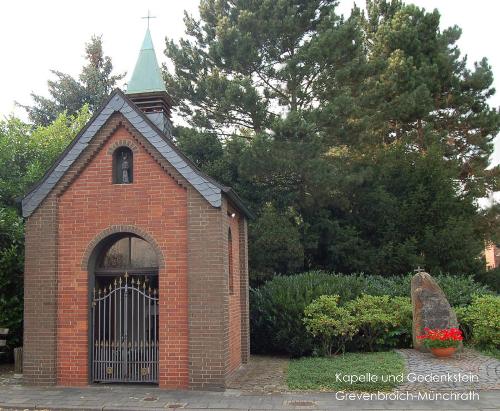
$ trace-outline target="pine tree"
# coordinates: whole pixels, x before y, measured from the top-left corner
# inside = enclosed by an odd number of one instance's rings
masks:
[[[489,191],[497,189],[499,168],[487,169],[489,159],[493,151],[493,140],[500,129],[500,115],[498,110],[489,106],[488,99],[496,91],[492,88],[493,74],[486,58],[474,64],[474,69],[469,69],[466,57],[462,57],[456,43],[462,31],[456,26],[440,31],[440,13],[436,10],[430,12],[413,5],[406,5],[400,1],[368,0],[366,15],[356,8],[350,18],[357,20],[365,52],[365,59],[360,61],[358,71],[363,75],[355,77],[355,82],[342,83],[336,67],[325,70],[318,82],[318,97],[322,102],[319,115],[333,140],[332,144],[354,144],[358,144],[364,150],[377,145],[391,144],[396,141],[404,141],[409,147],[424,153],[437,143],[441,147],[446,158],[454,161],[449,164],[456,167],[456,177],[464,184],[463,188],[476,197],[485,196]],[[348,132],[341,134],[335,131],[340,125],[349,127]],[[349,98],[344,97],[347,86]]]
[[[246,131],[257,133],[268,129],[273,121],[284,112],[300,110],[313,105],[312,84],[320,68],[306,62],[308,48],[317,26],[329,18],[336,1],[266,0],[262,1],[234,0],[203,0],[200,4],[200,22],[186,14],[185,19],[187,39],[182,39],[178,45],[171,41],[167,41],[166,55],[174,62],[175,75],[165,74],[169,90],[180,104],[179,109],[193,126],[209,130],[216,130],[221,136],[234,133],[242,137],[252,138]]]
[[[58,115],[65,111],[70,115],[75,115],[86,103],[92,112],[97,109],[125,74],[112,75],[113,67],[111,58],[103,53],[101,36],[92,36],[91,40],[85,46],[85,55],[88,62],[82,69],[81,73],[77,80],[68,74],[55,70],[50,71],[56,76],[56,80],[48,80],[48,86],[49,98],[34,93],[30,94],[34,102],[33,106],[22,106],[28,113],[30,121],[36,125],[48,125],[56,119]]]
[[[500,125],[499,111],[490,107],[487,99],[493,94],[491,69],[484,59],[471,70],[455,44],[461,33],[457,27],[439,30],[440,15],[396,0],[369,0],[366,13],[355,7],[347,18],[335,14],[336,1],[294,1],[207,0],[200,3],[200,22],[185,16],[187,38],[177,45],[168,40],[166,53],[175,65],[174,75],[165,74],[170,87],[180,104],[180,109],[197,133],[216,133],[223,143],[223,151],[207,170],[236,189],[259,216],[249,227],[252,238],[271,238],[281,231],[270,226],[269,207],[275,210],[276,225],[283,225],[286,217],[291,231],[299,233],[305,268],[321,268],[346,272],[362,271],[387,275],[404,273],[423,263],[428,270],[461,273],[481,271],[480,254],[485,240],[495,229],[496,217],[478,210],[477,199],[498,186],[498,168],[486,169]],[[276,265],[264,247],[258,259],[259,270],[275,270]]]

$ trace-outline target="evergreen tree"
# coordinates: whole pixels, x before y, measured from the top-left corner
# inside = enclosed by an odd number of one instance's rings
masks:
[[[187,39],[182,39],[178,45],[171,41],[167,41],[166,54],[175,64],[175,75],[170,75],[166,72],[167,87],[179,104],[180,112],[189,120],[190,124],[201,129],[216,130],[220,136],[234,133],[242,137],[251,138],[252,134],[244,133],[249,130],[256,133],[266,130],[273,120],[284,112],[299,110],[308,107],[313,103],[312,84],[320,69],[313,64],[306,64],[307,50],[318,25],[326,19],[330,20],[330,14],[336,2],[332,0],[266,0],[262,1],[234,0],[202,0],[199,7],[201,20],[197,21],[186,14],[185,19]]]
[[[11,338],[9,340],[12,347],[19,346],[22,340],[23,285],[24,253],[24,226],[18,199],[24,195],[32,185],[39,181],[46,171],[89,119],[91,114],[85,105],[75,116],[69,116],[65,113],[59,115],[53,123],[48,126],[33,127],[16,118],[12,117],[0,122],[0,324],[10,329]]]
[[[486,169],[493,147],[492,142],[500,127],[500,115],[487,101],[492,94],[492,72],[485,59],[469,69],[456,44],[461,32],[457,27],[439,30],[440,15],[399,1],[369,0],[366,13],[355,7],[347,18],[335,14],[336,1],[282,1],[209,0],[200,2],[200,22],[185,16],[187,37],[177,45],[168,40],[166,53],[175,64],[175,74],[165,76],[184,114],[196,133],[216,132],[223,142],[223,153],[205,169],[236,189],[259,216],[249,227],[253,240],[274,238],[285,218],[299,235],[305,268],[322,268],[346,272],[362,271],[387,275],[403,273],[420,264],[433,271],[480,272],[483,243],[496,229],[495,209],[485,214],[477,208],[477,199],[498,187],[498,168]],[[275,263],[265,246],[252,263],[261,271],[295,270]]]
[[[110,57],[104,55],[102,47],[102,36],[92,36],[91,40],[85,46],[85,55],[88,63],[83,67],[78,79],[56,70],[51,70],[57,79],[48,81],[49,98],[32,93],[31,96],[34,102],[33,106],[21,106],[27,110],[30,121],[36,125],[48,125],[56,119],[58,115],[65,111],[72,115],[76,113],[86,104],[92,112],[98,108],[103,101],[116,86],[119,81],[123,79],[124,74],[112,75],[113,65]]]
[[[369,155],[344,158],[344,175],[338,181],[343,185],[339,191],[345,194],[343,203],[333,203],[326,218],[319,221],[321,240],[315,251],[314,259],[321,267],[333,267],[342,272],[363,271],[380,275],[402,274],[410,271],[417,265],[422,265],[431,272],[474,273],[481,271],[484,262],[479,258],[484,245],[481,229],[481,216],[471,196],[461,191],[453,169],[438,146],[432,147],[424,154],[407,149],[404,144],[395,143],[390,146],[372,150]]]
[[[467,57],[462,57],[456,43],[462,31],[456,26],[440,31],[440,15],[438,11],[428,12],[414,5],[408,5],[396,0],[368,0],[366,15],[354,8],[351,19],[356,20],[362,37],[365,60],[359,60],[358,76],[346,84],[335,66],[331,66],[322,73],[316,88],[318,98],[322,101],[318,115],[332,140],[332,144],[354,144],[365,150],[377,145],[401,141],[423,154],[436,144],[440,146],[450,165],[456,167],[456,178],[463,182],[463,188],[477,197],[487,196],[488,191],[498,189],[499,167],[487,170],[489,159],[493,151],[493,140],[500,129],[500,115],[497,109],[489,107],[488,100],[496,91],[492,88],[493,74],[486,58],[475,64],[473,70],[467,68]],[[340,133],[336,130],[346,126],[350,129],[345,133]]]
[[[211,166],[221,158],[223,154],[223,147],[221,142],[215,133],[207,132],[203,133],[191,128],[179,126],[175,128],[174,133],[177,145],[184,153],[188,154],[193,161],[199,168],[204,170],[209,173]]]
[[[252,267],[253,272],[258,274],[258,279],[254,274],[252,278],[254,285],[268,279],[275,273],[292,273],[300,271],[304,266],[304,251],[298,224],[294,221],[294,217],[290,212],[286,213],[279,213],[272,205],[267,204],[263,209],[261,214],[254,223],[253,228],[249,237],[249,263]]]

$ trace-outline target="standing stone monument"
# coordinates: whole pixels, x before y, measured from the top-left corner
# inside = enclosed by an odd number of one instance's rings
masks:
[[[413,277],[411,281],[411,293],[413,316],[413,345],[415,349],[423,352],[430,351],[423,345],[422,341],[415,337],[424,334],[424,328],[437,329],[454,328],[458,328],[458,322],[455,313],[451,307],[444,293],[431,275],[422,271],[418,271]]]

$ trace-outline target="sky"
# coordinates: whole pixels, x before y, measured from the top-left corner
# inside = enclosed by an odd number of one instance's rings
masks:
[[[199,0],[144,0],[140,1],[122,0],[87,0],[81,3],[65,0],[2,0],[0,4],[0,118],[13,114],[26,118],[24,111],[15,105],[16,101],[22,104],[31,104],[30,92],[47,95],[47,80],[51,78],[50,70],[55,69],[77,77],[84,62],[84,46],[93,34],[102,35],[105,54],[112,58],[116,73],[128,72],[125,81],[131,76],[146,28],[146,19],[140,19],[150,11],[156,18],[151,20],[150,27],[158,59],[162,63],[168,63],[164,54],[165,37],[176,40],[183,36],[184,30],[183,16],[185,11],[196,16]],[[498,21],[500,2],[493,0],[414,0],[413,3],[428,10],[438,9],[441,14],[441,29],[457,24],[464,31],[458,43],[460,50],[468,56],[469,66],[486,55],[493,69],[497,93],[489,102],[494,107],[500,107],[500,49],[497,45],[500,34],[500,25]],[[348,15],[354,2],[350,0],[340,0],[339,12]],[[500,135],[496,140],[492,164],[500,163]],[[358,5],[364,4],[364,0],[359,0]]]

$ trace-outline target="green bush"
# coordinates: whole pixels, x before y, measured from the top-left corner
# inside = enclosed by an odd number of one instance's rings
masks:
[[[364,281],[363,293],[370,295],[374,295],[378,296],[387,295],[391,297],[398,296],[410,296],[410,289],[411,275],[403,276],[385,277],[377,275],[366,275],[362,277]]]
[[[456,276],[440,274],[434,277],[442,289],[452,307],[465,306],[471,303],[474,295],[494,294],[492,290],[487,286],[476,281],[473,276]]]
[[[257,353],[272,352],[288,354],[294,356],[299,356],[311,352],[314,346],[313,337],[308,333],[302,320],[305,307],[317,298],[323,295],[339,295],[340,304],[358,297],[362,292],[364,284],[363,276],[347,276],[333,275],[322,272],[310,272],[292,276],[278,276],[266,283],[261,287],[251,291],[250,315],[251,327],[251,346],[253,351]]]
[[[396,348],[394,347],[403,348],[410,348],[412,345],[412,329],[413,317],[412,306],[410,297],[402,297],[398,296],[392,298],[391,303],[389,308],[392,312],[394,319],[393,326],[384,334],[380,344],[383,349]]]
[[[7,339],[7,356],[0,356],[0,360],[8,360],[12,354],[12,349],[22,344],[23,292],[23,275],[22,277],[24,256],[22,242],[23,231],[22,230],[22,220],[17,215],[15,210],[0,207],[0,328],[9,328],[9,333]]]
[[[308,333],[302,320],[305,307],[322,295],[338,295],[341,306],[363,294],[379,296],[386,295],[390,297],[409,297],[412,274],[398,277],[385,277],[379,276],[330,274],[318,271],[290,276],[277,276],[260,287],[251,290],[250,299],[251,342],[253,352],[259,353],[272,352],[298,356],[312,352],[314,345],[314,338]],[[489,288],[476,282],[469,276],[452,276],[439,274],[434,277],[442,287],[452,306],[464,306],[470,303],[472,295],[492,293]],[[398,325],[390,328],[380,345],[387,347],[404,347],[410,345],[411,325],[411,307],[409,302],[398,308],[399,313],[406,313],[397,321]],[[393,304],[402,304],[402,300],[393,300]]]
[[[389,327],[393,325],[394,319],[388,307],[390,307],[390,296],[373,296],[365,294],[358,298],[349,302],[347,306],[352,315],[356,318],[356,324],[359,329],[361,339],[367,347],[369,351],[374,351],[374,344],[383,333],[388,331]]]
[[[411,339],[412,311],[410,298],[406,297],[372,296],[364,294],[354,300],[349,301],[344,307],[338,305],[339,297],[325,295],[320,297],[307,306],[304,311],[306,328],[315,339],[321,343],[321,354],[331,355],[333,346],[337,347],[336,353],[340,350],[345,351],[346,343],[352,342],[349,348],[354,349],[367,349],[371,351],[391,348],[396,346],[403,347],[409,347]]]
[[[337,345],[336,355],[340,350],[345,351],[345,344],[359,331],[355,324],[356,320],[347,309],[338,305],[339,297],[338,295],[333,296],[323,295],[306,307],[304,311],[304,322],[309,333],[320,340],[322,344],[322,354],[331,356],[333,351],[333,346]]]
[[[472,304],[459,312],[459,316],[464,328],[469,330],[471,342],[479,347],[489,349],[494,349],[500,347],[500,296],[486,295],[479,296],[477,295],[473,297]]]
[[[487,286],[476,281],[473,276],[454,276],[446,274],[437,274],[432,276],[442,289],[446,296],[451,306],[456,307],[471,304],[472,296],[476,294],[491,294],[492,290]],[[384,277],[380,276],[363,276],[365,284],[363,290],[364,293],[371,295],[408,296],[410,296],[412,273],[405,276]]]
[[[412,310],[411,299],[407,297],[372,296],[368,295],[363,295],[352,301],[348,302],[347,306],[352,316],[356,319],[355,324],[358,328],[360,332],[352,338],[352,345],[348,348],[352,351],[366,350],[373,351],[378,351],[389,350],[396,347],[401,348],[407,348],[411,347],[412,341]]]
[[[454,310],[456,315],[460,330],[462,331],[464,344],[465,343],[470,343],[472,336],[472,329],[469,323],[465,319],[468,307],[469,306],[457,306],[459,307],[454,307]]]
[[[475,279],[479,282],[486,285],[496,292],[496,293],[500,293],[500,267],[490,270],[484,271],[480,273],[476,274]]]

